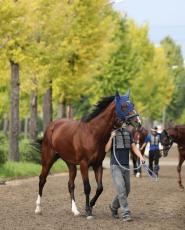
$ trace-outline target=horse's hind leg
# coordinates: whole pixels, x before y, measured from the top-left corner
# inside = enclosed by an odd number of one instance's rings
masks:
[[[98,198],[101,194],[103,191],[103,187],[102,180],[103,168],[101,164],[100,166],[96,167],[93,168],[95,174],[95,178],[97,183],[97,188],[95,196],[94,196],[90,202],[90,206],[93,207],[95,204]]]
[[[83,182],[84,186],[84,192],[86,196],[86,206],[85,208],[87,219],[91,219],[92,217],[92,208],[90,206],[90,202],[89,198],[91,190],[91,187],[89,182],[88,169],[88,165],[86,161],[82,161],[80,164],[80,168]]]
[[[69,176],[68,187],[71,199],[72,209],[73,214],[76,216],[80,214],[80,213],[77,208],[75,201],[74,191],[75,187],[74,181],[76,177],[77,170],[76,165],[68,164],[69,172]]]
[[[41,200],[43,188],[46,182],[46,179],[51,168],[53,164],[59,157],[57,154],[55,154],[51,148],[47,146],[49,148],[45,148],[45,146],[42,151],[42,169],[41,173],[39,177],[39,192],[38,197],[36,201],[36,206],[35,213],[37,214],[41,214]]]
[[[178,180],[179,186],[181,190],[184,190],[184,186],[182,185],[181,174],[181,168],[183,163],[185,159],[183,155],[182,155],[180,151],[181,151],[179,148],[179,162],[177,168],[178,176]]]

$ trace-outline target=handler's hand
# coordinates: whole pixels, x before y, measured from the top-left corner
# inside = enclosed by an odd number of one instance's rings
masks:
[[[111,138],[115,137],[116,136],[116,132],[114,131],[112,131],[111,134]]]
[[[143,157],[140,157],[140,160],[142,164],[145,164],[145,161]]]

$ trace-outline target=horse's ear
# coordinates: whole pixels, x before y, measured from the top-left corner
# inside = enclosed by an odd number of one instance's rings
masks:
[[[118,91],[117,89],[115,96],[116,100],[119,100],[120,98],[120,96]]]
[[[162,135],[168,136],[168,133],[166,129],[165,129],[161,132],[161,136]]]

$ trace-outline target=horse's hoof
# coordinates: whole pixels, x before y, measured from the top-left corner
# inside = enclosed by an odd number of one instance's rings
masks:
[[[92,216],[87,216],[87,220],[90,220],[95,218]]]
[[[42,215],[42,213],[41,208],[38,208],[38,206],[35,210],[35,214],[38,215]]]
[[[78,211],[74,213],[74,216],[79,216],[80,214],[80,212]]]
[[[184,187],[182,185],[180,188],[180,191],[184,192],[182,191],[184,191]]]

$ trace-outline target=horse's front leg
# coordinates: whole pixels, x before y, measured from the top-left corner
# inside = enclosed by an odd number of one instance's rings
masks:
[[[98,198],[101,194],[103,190],[102,179],[103,172],[103,168],[101,164],[100,166],[96,167],[93,167],[94,173],[95,173],[95,177],[97,184],[97,188],[95,196],[94,196],[90,202],[90,206],[93,207],[95,204]]]
[[[133,172],[136,177],[137,171],[135,168],[137,167],[137,158],[134,154],[134,153],[131,152],[131,157],[133,164],[133,168],[134,168]]]
[[[77,208],[75,200],[74,192],[75,186],[74,181],[76,177],[77,169],[76,165],[70,164],[68,164],[69,172],[69,176],[68,187],[71,199],[72,211],[74,215],[74,216],[78,216],[80,213]]]
[[[185,159],[183,155],[182,156],[181,151],[179,148],[179,162],[177,168],[178,176],[178,180],[179,186],[181,190],[184,190],[184,186],[182,185],[181,174],[181,168],[183,163]]]
[[[92,208],[90,206],[89,198],[91,190],[91,187],[89,181],[88,170],[89,166],[88,168],[88,163],[86,161],[82,161],[80,164],[80,169],[81,173],[84,186],[84,191],[86,198],[86,204],[85,208],[87,219],[91,219],[92,217]]]

